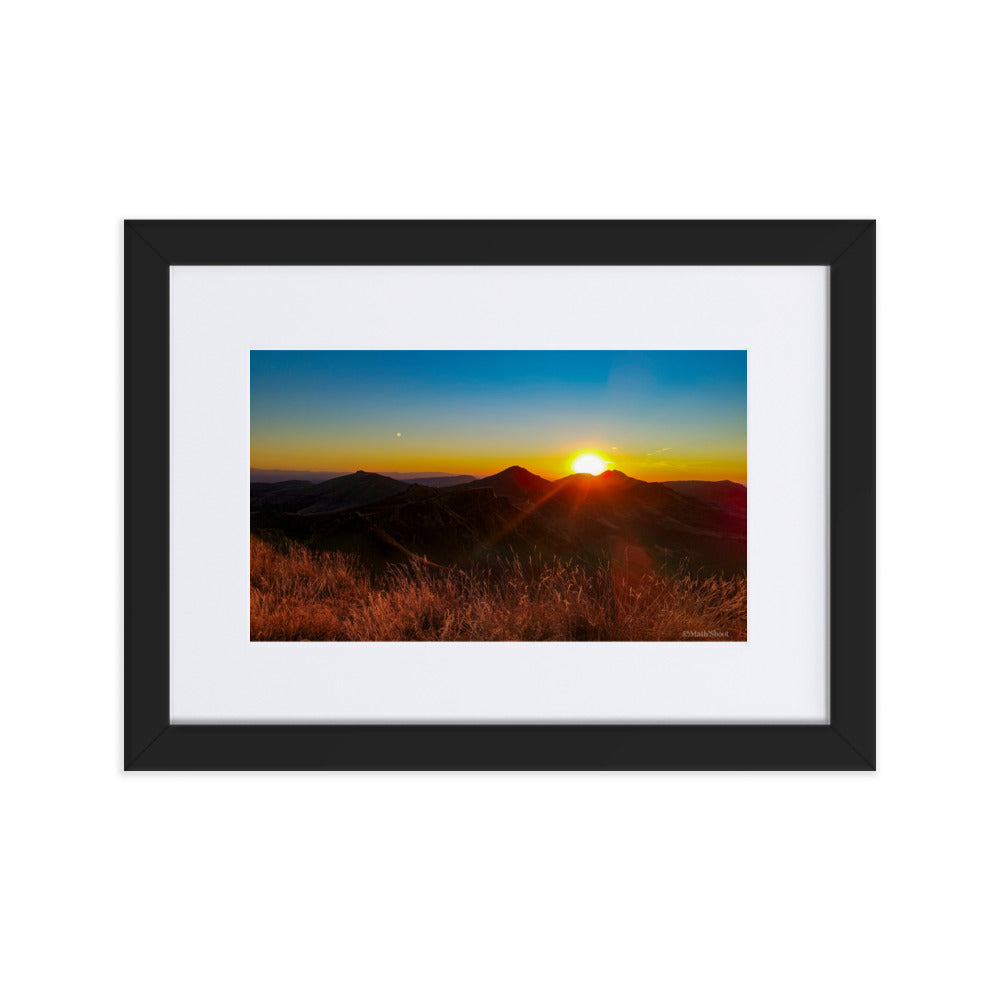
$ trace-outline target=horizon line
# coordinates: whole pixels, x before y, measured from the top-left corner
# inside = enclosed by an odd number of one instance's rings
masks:
[[[343,478],[361,473],[377,475],[396,480],[427,478],[461,478],[467,476],[476,481],[488,478],[513,470],[522,470],[548,482],[555,482],[578,475],[590,475],[590,473],[571,473],[566,476],[548,479],[533,472],[525,466],[515,463],[492,473],[478,475],[466,472],[460,473],[439,471],[402,473],[397,471],[388,472],[376,469],[357,469],[351,472],[336,470],[314,470],[267,468],[251,465],[249,469],[251,478],[255,472],[265,474],[288,474],[290,479],[296,476],[324,476],[328,480]],[[616,472],[638,482],[657,483],[678,482],[730,483],[747,488],[747,483],[738,479],[702,479],[695,476],[684,478],[660,479],[641,479],[635,476],[631,476],[619,469],[608,468],[597,476]]]

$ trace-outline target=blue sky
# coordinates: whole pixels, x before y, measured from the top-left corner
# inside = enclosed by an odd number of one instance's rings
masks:
[[[517,463],[548,477],[565,474],[574,455],[591,450],[625,473],[641,478],[728,478],[746,481],[746,351],[252,351],[251,356],[251,464],[257,467],[341,471],[439,471],[485,475]]]

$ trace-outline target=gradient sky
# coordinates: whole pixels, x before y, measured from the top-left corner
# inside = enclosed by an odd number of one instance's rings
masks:
[[[341,472],[440,472],[483,476],[517,463],[548,479],[569,474],[571,460],[583,451],[594,452],[631,477],[653,481],[671,479],[746,480],[746,351],[252,351],[250,365],[250,427],[251,465],[257,468]]]

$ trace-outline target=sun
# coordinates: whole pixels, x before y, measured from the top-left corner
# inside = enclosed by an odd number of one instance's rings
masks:
[[[574,458],[571,464],[572,471],[575,473],[585,473],[596,476],[606,471],[608,467],[609,463],[598,455],[591,453],[583,453]]]

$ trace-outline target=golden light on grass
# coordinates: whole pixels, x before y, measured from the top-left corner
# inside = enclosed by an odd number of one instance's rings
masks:
[[[606,471],[610,464],[604,459],[593,453],[582,453],[572,460],[571,466],[573,473],[584,473],[596,476]]]
[[[250,637],[252,641],[672,641],[692,639],[746,641],[747,593],[745,577],[693,576],[683,570],[671,575],[608,565],[591,569],[562,560],[503,559],[491,567],[435,569],[416,560],[392,565],[382,575],[371,575],[357,556],[336,552],[314,552],[294,543],[273,542],[251,536]]]

